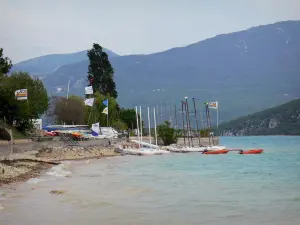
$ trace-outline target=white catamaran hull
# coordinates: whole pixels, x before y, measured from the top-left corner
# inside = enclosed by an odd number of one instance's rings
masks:
[[[171,152],[182,152],[186,153],[191,152],[203,152],[205,150],[222,150],[227,148],[224,146],[213,146],[197,147],[187,147],[181,146],[183,147],[177,147],[169,146],[168,149]]]
[[[166,151],[161,150],[157,149],[143,148],[124,148],[121,146],[119,146],[118,151],[126,155],[140,155],[144,156],[155,155],[160,155],[165,153],[166,155]]]
[[[141,142],[136,140],[131,140],[131,142],[139,144],[144,147],[155,148],[155,149],[159,148],[159,146],[145,142]]]

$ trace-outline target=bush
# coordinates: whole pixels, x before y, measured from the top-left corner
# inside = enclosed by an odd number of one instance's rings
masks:
[[[209,137],[210,135],[209,136],[210,131],[207,129],[203,129],[199,131],[201,132],[200,133],[201,137]]]
[[[166,121],[165,122],[165,123],[157,127],[157,131],[158,139],[166,146],[172,144],[177,143],[178,137],[177,131],[173,128],[170,127],[170,122]]]
[[[0,127],[0,140],[5,140],[10,141],[11,140],[11,136],[10,135],[6,129],[2,127]]]

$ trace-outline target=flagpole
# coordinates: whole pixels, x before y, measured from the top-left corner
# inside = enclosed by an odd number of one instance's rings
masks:
[[[201,146],[201,139],[200,134],[198,121],[196,107],[195,102],[195,98],[192,98],[194,107],[194,111],[196,122],[197,134],[199,141],[199,146]]]
[[[148,112],[148,119],[149,133],[149,139],[151,145],[151,134],[150,121],[150,116],[149,107],[147,108]]]
[[[143,136],[142,128],[143,130],[142,125],[142,118],[141,105],[140,108],[140,128],[141,126],[140,131],[140,140],[142,143],[142,134]]]
[[[176,123],[175,128],[178,129],[178,124],[177,117],[176,104],[174,105],[175,109],[175,119]]]
[[[109,109],[108,104],[109,104],[107,100],[107,127],[109,127],[108,120],[109,122],[108,117]]]
[[[67,101],[69,97],[69,90],[70,80],[70,78],[68,82],[67,95]]]
[[[136,112],[137,126],[137,134],[139,143],[139,147],[140,149],[140,144],[139,131],[139,127],[138,114],[138,110],[136,105]]]
[[[184,116],[184,106],[186,104],[182,101],[181,100],[182,106],[182,121],[183,131],[184,145],[186,147],[185,132]]]
[[[157,146],[157,137],[156,124],[156,118],[155,111],[155,107],[153,107],[154,117],[154,122],[155,136],[155,142]]]
[[[217,130],[219,127],[219,104],[217,101]]]

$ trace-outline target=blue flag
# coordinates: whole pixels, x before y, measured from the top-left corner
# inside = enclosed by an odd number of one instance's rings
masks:
[[[107,106],[108,106],[108,99],[105,99],[103,102],[104,105]]]

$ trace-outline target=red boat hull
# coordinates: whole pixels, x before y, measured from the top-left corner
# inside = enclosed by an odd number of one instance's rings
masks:
[[[222,150],[213,150],[205,151],[201,154],[224,154],[228,153],[228,150],[224,149]]]
[[[250,150],[242,151],[241,150],[239,154],[261,154],[263,151],[263,149],[252,149]]]

